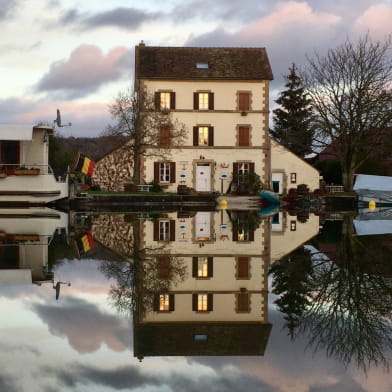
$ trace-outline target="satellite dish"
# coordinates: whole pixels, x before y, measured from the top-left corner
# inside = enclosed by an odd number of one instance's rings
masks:
[[[58,124],[57,125],[57,127],[68,127],[72,126],[72,123],[68,123],[67,125],[62,125],[61,122],[61,118],[60,111],[61,110],[57,109],[57,115],[55,121],[54,119],[54,123]]]

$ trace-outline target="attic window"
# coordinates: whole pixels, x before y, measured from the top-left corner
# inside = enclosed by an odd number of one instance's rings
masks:
[[[204,63],[200,62],[198,63],[196,63],[196,68],[199,69],[207,69],[209,68],[209,64],[208,63]]]

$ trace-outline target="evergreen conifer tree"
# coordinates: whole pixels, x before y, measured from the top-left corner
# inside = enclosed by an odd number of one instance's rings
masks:
[[[275,102],[281,106],[273,111],[273,121],[274,127],[271,131],[271,136],[284,146],[294,153],[302,158],[312,151],[312,145],[313,133],[311,121],[312,121],[312,110],[310,104],[311,100],[307,96],[302,85],[301,79],[297,73],[297,68],[294,63],[289,69],[289,74],[285,76],[286,82],[285,86],[286,90],[282,91],[279,97]]]

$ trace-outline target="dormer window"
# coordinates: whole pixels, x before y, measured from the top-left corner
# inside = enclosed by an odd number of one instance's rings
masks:
[[[199,63],[195,63],[197,64],[195,65],[197,69],[207,69],[209,68],[209,64],[208,63],[198,62]]]

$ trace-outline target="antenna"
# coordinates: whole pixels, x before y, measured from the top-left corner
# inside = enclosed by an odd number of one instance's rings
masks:
[[[72,123],[68,123],[67,125],[62,125],[61,122],[61,118],[60,111],[61,110],[57,109],[57,116],[55,120],[54,119],[54,123],[58,124],[57,125],[57,127],[68,127],[72,126]]]

